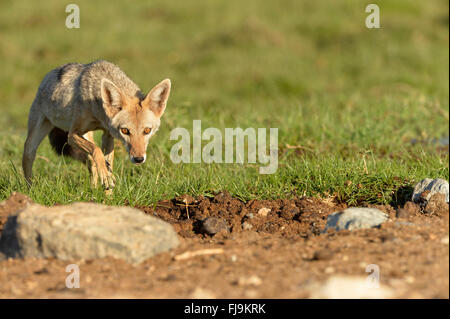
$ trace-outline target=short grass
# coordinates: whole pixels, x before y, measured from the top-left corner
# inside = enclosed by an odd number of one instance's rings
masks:
[[[336,197],[353,205],[366,201],[372,203],[395,203],[404,199],[415,182],[426,177],[449,178],[448,152],[439,152],[439,146],[429,142],[449,134],[449,22],[447,1],[380,1],[381,29],[366,29],[365,1],[256,1],[174,1],[122,2],[77,0],[81,13],[81,29],[65,29],[65,3],[57,0],[42,1],[4,0],[0,6],[0,200],[14,191],[24,192],[41,204],[67,203],[81,200],[120,204],[149,204],[184,193],[209,195],[225,189],[242,199],[302,196]],[[139,167],[132,166],[121,146],[117,147],[115,167],[117,186],[112,196],[106,197],[102,190],[90,188],[88,171],[80,163],[52,154],[47,138],[40,146],[34,169],[34,185],[28,190],[22,177],[21,158],[29,108],[41,79],[50,69],[68,62],[87,63],[100,58],[107,59],[119,65],[145,91],[167,76],[172,79],[173,89],[161,128],[150,144],[147,163]],[[222,130],[227,127],[277,127],[279,131],[279,168],[274,175],[258,175],[258,165],[220,164],[173,164],[169,156],[174,141],[169,140],[170,131],[177,126],[191,129],[193,119],[201,119],[203,127],[216,127]]]

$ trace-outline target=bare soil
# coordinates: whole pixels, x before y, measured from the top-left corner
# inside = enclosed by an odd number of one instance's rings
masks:
[[[254,200],[244,203],[224,192],[212,198],[183,196],[170,200],[161,201],[154,207],[137,207],[146,213],[156,216],[172,224],[180,236],[181,245],[172,251],[160,254],[136,266],[114,259],[61,261],[53,259],[10,259],[0,262],[0,298],[265,298],[311,298],[311,287],[337,275],[344,275],[367,278],[366,267],[370,264],[379,265],[382,285],[393,290],[395,298],[449,298],[449,219],[448,204],[441,198],[435,198],[429,207],[408,202],[401,207],[365,205],[378,208],[390,215],[390,220],[377,228],[355,231],[323,232],[328,214],[347,208],[345,204],[314,198],[300,198],[288,200]],[[25,195],[14,193],[9,199],[0,204],[0,233],[7,216],[31,202]],[[80,289],[66,289],[66,266],[71,263],[79,264],[80,270]]]

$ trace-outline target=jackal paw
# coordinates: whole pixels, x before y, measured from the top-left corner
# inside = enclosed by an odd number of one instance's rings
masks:
[[[104,169],[106,170],[99,171],[99,177],[101,184],[105,189],[106,190],[112,190],[115,186],[115,178],[113,174],[110,170]]]

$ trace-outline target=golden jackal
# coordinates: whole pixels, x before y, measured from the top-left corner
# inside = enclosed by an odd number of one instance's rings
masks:
[[[98,178],[106,189],[112,189],[114,185],[114,177],[112,173],[114,150],[114,138],[119,139],[127,149],[131,162],[138,164],[145,162],[148,142],[160,126],[160,119],[165,109],[171,86],[170,79],[165,79],[156,86],[145,96],[136,84],[117,66],[103,59],[89,64],[70,63],[57,68],[49,72],[42,81],[30,110],[28,122],[28,133],[24,148],[22,164],[26,180],[31,184],[32,168],[38,146],[47,134],[49,135],[50,143],[59,154],[69,155],[88,164],[90,169],[92,183],[96,187]],[[93,134],[94,130],[103,130],[101,150],[94,142]]]

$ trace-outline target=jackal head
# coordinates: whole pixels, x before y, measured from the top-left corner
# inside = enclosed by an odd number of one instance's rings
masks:
[[[125,95],[114,83],[107,79],[102,79],[101,86],[101,95],[105,112],[110,119],[109,132],[113,137],[120,140],[128,151],[131,162],[135,164],[139,164],[144,163],[146,156],[146,151],[149,140],[156,132],[159,128],[160,124],[160,119],[165,110],[171,87],[171,83],[169,79],[164,80],[158,84],[142,99]]]

